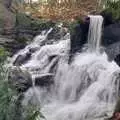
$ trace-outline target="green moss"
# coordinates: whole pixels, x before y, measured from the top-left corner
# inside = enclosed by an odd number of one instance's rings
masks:
[[[111,12],[113,16],[114,19],[117,20],[115,19],[120,20],[120,0],[116,1],[106,0],[105,5],[104,3],[105,7],[105,11],[107,12]]]
[[[0,62],[4,61],[6,58],[8,54],[8,53],[5,48],[2,48],[1,46],[0,51]]]
[[[38,19],[33,19],[35,20],[31,21],[31,28],[35,30],[43,30],[51,28],[49,27],[54,27],[55,25],[56,24],[51,21],[49,21],[41,19],[42,20]]]
[[[21,103],[21,101],[22,101],[24,97],[23,93],[20,93],[18,94],[15,88],[9,84],[8,73],[8,67],[7,69],[4,65],[4,61],[7,59],[5,58],[3,59],[1,59],[0,64],[0,120],[36,120],[37,117],[42,118],[40,117],[44,118],[44,117],[39,111],[41,110],[36,108],[38,107],[36,106],[29,105],[24,107],[23,107]],[[4,48],[0,48],[0,58],[3,58],[3,56],[6,56],[6,52]]]

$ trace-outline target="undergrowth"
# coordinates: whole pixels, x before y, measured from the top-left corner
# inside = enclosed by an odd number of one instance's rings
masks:
[[[15,88],[11,85],[9,84],[8,75],[9,72],[7,71],[10,70],[6,67],[5,63],[7,56],[8,53],[2,48],[0,48],[0,120],[40,120],[41,117],[45,119],[45,118],[40,111],[40,109],[39,109],[35,106],[30,105],[26,107],[22,106],[22,104],[21,104],[24,97],[24,94],[22,93],[18,93]]]

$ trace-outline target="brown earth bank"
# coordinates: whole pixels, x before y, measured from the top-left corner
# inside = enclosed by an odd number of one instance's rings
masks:
[[[71,21],[75,18],[79,16],[80,17],[87,15],[91,13],[97,13],[98,9],[98,4],[97,0],[79,0],[77,4],[73,2],[73,4],[67,3],[69,4],[62,2],[64,3],[50,5],[48,4],[33,4],[31,8],[31,5],[27,4],[25,7],[25,11],[33,16],[33,17],[38,18],[43,18],[47,19],[56,20],[61,21],[59,20]]]

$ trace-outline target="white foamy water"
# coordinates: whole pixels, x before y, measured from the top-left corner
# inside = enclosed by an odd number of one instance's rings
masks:
[[[15,56],[14,54],[14,58],[13,56],[12,61],[13,63],[19,55],[25,55],[28,51],[29,53],[29,49],[32,49],[30,48],[35,49],[37,50],[41,48],[42,43],[46,41],[47,39],[48,34],[53,30],[52,28],[48,31],[42,31],[42,33],[34,38],[33,42],[25,47],[25,48],[19,51],[18,52]]]
[[[68,53],[70,44],[70,40],[69,35],[65,40],[61,40],[52,44],[46,45],[43,46],[39,44],[39,46],[35,53],[33,53],[31,59],[20,67],[27,69],[32,75],[34,79],[36,76],[40,76],[43,74],[51,73],[50,69],[57,61],[56,67],[56,71],[52,73],[54,76],[54,84],[49,87],[35,87],[31,88],[25,93],[25,97],[22,104],[27,105],[30,101],[34,104],[36,104],[41,107],[41,111],[42,111],[47,120],[98,120],[102,119],[107,116],[113,112],[116,101],[118,99],[119,93],[120,69],[117,64],[113,61],[114,62],[109,62],[105,53],[101,54],[95,51],[89,51],[76,54],[72,63],[68,65]],[[95,31],[95,36],[90,36],[89,35],[88,41],[94,47],[99,49],[100,45],[101,28],[102,20],[99,16],[91,16],[92,20],[90,24],[90,28],[89,32],[92,31],[90,35],[94,35]],[[49,58],[54,55],[54,57],[50,62]],[[37,42],[40,43],[41,39],[37,38]],[[98,30],[94,31],[97,26]],[[36,43],[36,38],[33,43]],[[27,47],[26,48],[21,51],[25,51]],[[46,39],[42,39],[43,42]],[[93,37],[93,42],[92,40]]]
[[[115,62],[111,63],[108,62],[105,54],[101,55],[96,55],[95,53],[89,54],[91,53],[84,53],[77,56],[76,56],[75,60],[71,66],[67,65],[67,63],[60,63],[59,66],[55,79],[55,89],[52,90],[55,92],[55,102],[49,104],[44,107],[43,106],[43,110],[46,114],[44,115],[48,116],[48,119],[53,120],[83,120],[96,118],[102,116],[104,116],[109,111],[111,107],[113,107],[116,100],[118,96],[118,86],[117,86],[119,82],[118,75],[119,77],[119,67],[114,63]],[[55,107],[53,107],[54,105],[55,103]]]

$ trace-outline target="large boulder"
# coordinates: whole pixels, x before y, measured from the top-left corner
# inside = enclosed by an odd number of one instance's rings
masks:
[[[107,48],[105,50],[110,60],[114,60],[116,57],[117,56],[120,54],[120,41],[116,42],[105,47]]]
[[[119,23],[112,24],[104,28],[103,34],[102,45],[106,47],[116,42],[120,41],[120,23],[118,22]]]
[[[83,45],[84,44],[87,42],[87,39],[89,27],[89,22],[88,21],[84,21],[81,23],[76,24],[74,28],[72,29],[74,29],[71,34],[71,53],[75,53],[76,51],[80,50],[80,49]]]
[[[13,63],[14,66],[20,66],[26,62],[31,58],[31,53],[29,52],[27,53],[22,55],[18,55],[18,56],[14,62]]]
[[[102,42],[102,46],[104,46],[106,50],[105,50],[110,60],[115,60],[115,61],[120,67],[120,23],[118,22],[119,23],[112,24],[104,28]]]
[[[30,73],[25,70],[20,69],[22,68],[16,67],[14,67],[10,69],[9,75],[8,80],[9,78],[9,84],[13,87],[19,92],[24,92],[30,88],[31,86],[32,88],[32,78],[30,74]]]
[[[114,24],[115,20],[114,21],[113,16],[111,12],[105,10],[101,12],[100,15],[103,16],[104,20],[104,24],[103,22],[104,26],[104,27],[108,26],[112,24]]]
[[[71,31],[70,38],[71,42],[70,46],[71,48],[69,54],[70,52],[69,61],[70,64],[74,55],[77,51],[81,51],[81,49],[86,42],[87,44],[87,39],[89,27],[89,18],[88,17],[84,19],[81,23],[79,22],[76,24],[74,26]]]

